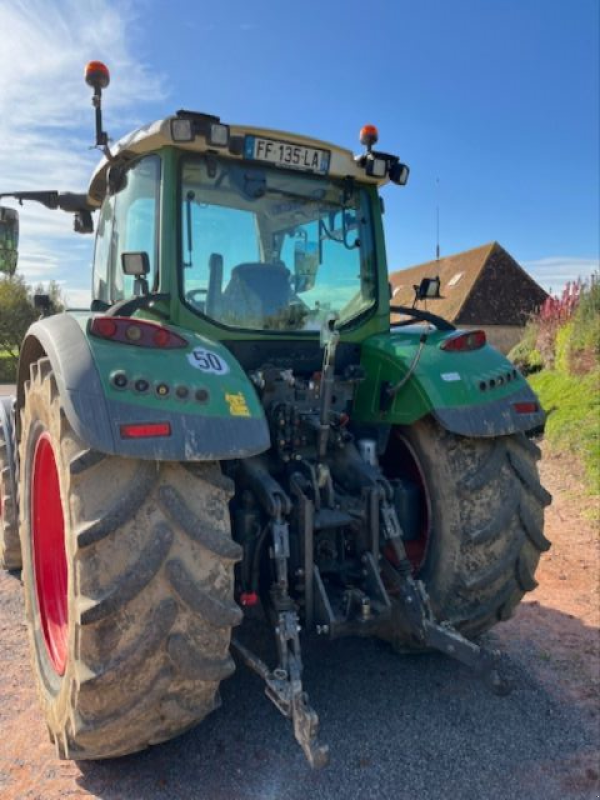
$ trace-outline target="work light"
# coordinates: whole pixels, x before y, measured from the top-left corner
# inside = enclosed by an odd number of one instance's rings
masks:
[[[171,132],[171,138],[176,142],[189,142],[194,140],[194,133],[192,124],[192,120],[176,118],[171,120],[170,124]]]

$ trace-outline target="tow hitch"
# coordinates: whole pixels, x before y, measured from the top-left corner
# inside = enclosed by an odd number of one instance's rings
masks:
[[[384,559],[383,576],[394,589],[397,610],[402,612],[402,623],[418,643],[441,652],[471,668],[475,674],[494,694],[505,695],[510,691],[509,683],[501,676],[499,668],[500,653],[478,645],[466,639],[449,623],[436,621],[423,582],[413,579],[401,539],[394,536],[390,539],[399,557],[400,568],[394,568]],[[279,658],[278,667],[271,671],[265,662],[234,638],[231,647],[245,663],[264,680],[266,694],[284,716],[292,720],[295,738],[302,748],[311,767],[318,768],[326,766],[329,760],[329,747],[319,742],[319,717],[310,704],[302,683],[302,662],[299,635],[300,627],[296,610],[290,609],[279,612],[275,629]]]

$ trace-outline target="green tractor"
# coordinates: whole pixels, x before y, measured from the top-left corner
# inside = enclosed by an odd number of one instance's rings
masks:
[[[3,194],[72,213],[77,232],[90,235],[97,212],[91,307],[43,318],[31,326],[22,345],[16,390],[0,407],[0,554],[4,568],[22,569],[33,668],[50,736],[61,758],[104,759],[135,752],[185,732],[219,705],[219,684],[235,670],[232,654],[263,677],[266,694],[293,724],[294,734],[313,767],[327,763],[328,749],[318,738],[318,718],[303,687],[301,641],[306,636],[377,636],[402,652],[435,648],[461,661],[498,692],[505,688],[496,654],[472,640],[511,615],[526,591],[533,590],[539,554],[550,546],[543,534],[543,509],[550,501],[535,468],[540,452],[527,434],[543,425],[544,413],[522,375],[476,331],[462,331],[424,309],[391,307],[379,191],[388,182],[405,185],[409,170],[396,156],[374,150],[377,131],[368,125],[361,133],[362,154],[299,135],[226,124],[213,115],[184,111],[141,128],[110,148],[102,125],[101,94],[110,81],[105,65],[92,61],[86,72],[96,110],[96,143],[105,153],[86,193],[12,192]],[[253,648],[257,619],[273,629],[277,656],[272,667]],[[4,215],[3,248],[15,243],[15,213]],[[435,280],[416,288],[419,298],[435,292]]]

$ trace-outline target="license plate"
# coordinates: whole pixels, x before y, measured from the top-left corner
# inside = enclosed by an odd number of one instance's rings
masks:
[[[277,166],[321,174],[327,174],[330,162],[330,151],[298,145],[282,141],[253,136],[245,136],[245,159],[263,161]]]

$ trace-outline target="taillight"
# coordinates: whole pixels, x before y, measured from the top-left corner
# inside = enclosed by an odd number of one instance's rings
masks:
[[[486,343],[486,333],[482,330],[476,330],[460,333],[444,340],[440,346],[441,349],[447,352],[460,352],[477,350],[483,347]]]
[[[92,335],[115,342],[124,343],[142,347],[162,349],[184,348],[188,346],[187,340],[164,326],[157,323],[124,317],[95,317],[90,322],[89,331]]]
[[[120,432],[121,438],[128,439],[166,437],[171,435],[171,427],[169,422],[161,422],[159,423],[144,423],[124,424],[120,425]]]

